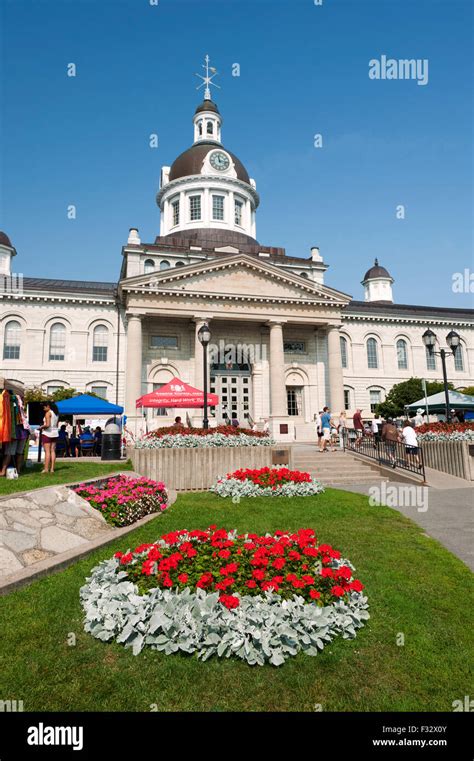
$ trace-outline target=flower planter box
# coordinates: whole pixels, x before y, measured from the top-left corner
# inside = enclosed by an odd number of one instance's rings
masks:
[[[474,479],[474,446],[467,441],[451,440],[443,441],[424,441],[420,442],[422,446],[425,465],[429,467],[470,481]]]
[[[242,468],[260,468],[272,465],[272,446],[237,446],[235,447],[182,448],[139,449],[131,446],[127,451],[127,455],[132,460],[134,470],[144,476],[156,480],[163,481],[167,487],[180,491],[206,490],[223,474]]]

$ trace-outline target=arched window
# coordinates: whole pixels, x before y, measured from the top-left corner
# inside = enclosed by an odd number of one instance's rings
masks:
[[[300,277],[306,278],[307,280],[308,276],[308,273],[304,272],[301,272],[299,273]]]
[[[179,262],[176,262],[175,267],[180,267],[185,266],[185,263],[181,261],[177,261]]]
[[[108,328],[104,325],[98,325],[94,328],[93,335],[93,354],[92,359],[96,362],[106,362],[108,357]]]
[[[198,125],[198,132],[201,137],[203,133],[203,124],[202,120],[199,120]]]
[[[208,121],[207,124],[207,134],[213,134],[213,123],[212,121]]]
[[[19,322],[15,320],[11,320],[5,325],[3,359],[20,359],[21,335],[21,326]]]
[[[398,365],[398,369],[408,369],[408,361],[407,342],[403,339],[398,339],[396,343],[397,359]]]
[[[155,268],[155,264],[153,260],[151,259],[146,259],[144,263],[144,270],[145,274],[148,273],[153,272]]]
[[[66,327],[60,322],[52,324],[50,331],[49,352],[49,361],[61,361],[65,359],[66,337]]]
[[[347,339],[341,336],[340,339],[341,362],[343,368],[347,368],[348,366],[347,340]]]
[[[369,338],[367,341],[367,358],[368,368],[374,369],[378,368],[378,356],[377,343],[374,338]]]
[[[462,344],[459,344],[455,352],[454,357],[454,366],[456,371],[463,372],[464,368],[463,349]]]
[[[160,271],[166,270],[170,268],[170,262],[166,260],[161,260],[160,263],[159,267]]]

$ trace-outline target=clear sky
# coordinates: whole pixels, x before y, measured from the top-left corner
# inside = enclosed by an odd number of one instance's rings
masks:
[[[290,255],[308,257],[311,245],[318,245],[329,267],[326,284],[362,299],[361,278],[376,256],[394,277],[396,302],[472,307],[473,294],[452,292],[452,273],[472,270],[472,0],[324,0],[321,6],[310,0],[163,0],[152,6],[149,0],[2,0],[2,122],[0,228],[8,232],[18,252],[14,270],[31,276],[117,280],[121,264],[121,250],[131,226],[138,226],[142,241],[153,242],[159,231],[159,212],[155,202],[160,170],[193,142],[192,117],[200,98],[194,76],[207,52],[221,75],[215,99],[224,118],[223,143],[243,160],[262,198],[257,217],[257,239],[264,245],[284,246]],[[416,80],[369,79],[369,60],[382,57],[428,59],[428,85],[418,85]],[[149,148],[149,134],[159,135],[159,148]],[[67,219],[67,206],[77,207],[77,219]],[[77,77],[67,77],[67,64],[76,64]],[[405,206],[405,219],[396,219],[397,205]],[[314,134],[322,134],[323,148],[314,147]],[[240,77],[232,77],[232,64],[240,63]]]

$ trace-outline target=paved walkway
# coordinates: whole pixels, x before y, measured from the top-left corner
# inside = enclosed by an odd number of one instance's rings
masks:
[[[417,523],[432,537],[438,540],[449,550],[474,570],[474,485],[470,482],[427,467],[426,475],[429,485],[426,489],[426,501],[422,492],[418,493],[421,500],[414,506],[407,505],[406,491],[408,484],[392,481],[385,485],[386,490],[381,492],[382,497],[386,495],[389,505]],[[365,494],[373,494],[372,485],[354,485],[345,489]],[[396,491],[390,491],[393,487]]]

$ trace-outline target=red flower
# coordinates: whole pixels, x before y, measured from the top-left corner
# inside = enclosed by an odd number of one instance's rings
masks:
[[[309,592],[311,599],[317,599],[321,597],[320,592],[314,589],[311,589]]]
[[[219,556],[220,557],[224,559],[230,557],[231,555],[231,554],[230,550],[226,549],[221,549],[218,554]]]
[[[246,582],[245,583],[248,588],[256,588],[257,586],[257,584],[255,580],[250,580]]]
[[[261,569],[257,569],[252,572],[252,576],[256,579],[259,580],[263,580],[265,577],[265,571]]]
[[[124,565],[127,564],[132,561],[133,557],[132,553],[129,552],[129,553],[122,555],[122,557],[120,559],[120,564]]]
[[[340,597],[344,595],[345,591],[341,586],[336,585],[331,588],[331,593],[333,596]]]
[[[357,580],[352,581],[348,586],[351,590],[359,592],[363,590],[364,586],[360,581],[356,579]]]
[[[278,570],[280,570],[285,566],[286,562],[284,558],[278,558],[273,561],[272,566],[276,568]]]
[[[188,581],[188,574],[186,573],[182,573],[177,576],[179,582],[184,584],[185,583]]]
[[[322,568],[320,575],[323,577],[332,578],[334,578],[334,573],[333,569],[329,568]]]
[[[239,600],[236,596],[230,595],[220,595],[219,600],[223,605],[229,609],[233,609],[239,606]]]
[[[209,586],[212,582],[213,580],[213,574],[209,572],[202,574],[200,578],[196,584],[196,587],[201,588],[205,588]]]

